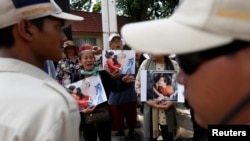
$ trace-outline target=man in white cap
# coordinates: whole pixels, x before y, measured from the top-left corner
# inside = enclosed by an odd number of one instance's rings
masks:
[[[145,22],[129,24],[123,27],[121,32],[127,44],[134,49],[145,52],[171,54],[176,53],[181,69],[178,76],[177,81],[185,87],[184,94],[190,105],[194,110],[194,115],[195,119],[202,127],[207,128],[212,124],[250,124],[250,118],[250,66],[250,1],[240,0],[184,0],[178,9],[170,18]]]
[[[67,39],[62,30],[66,27],[73,21],[79,21],[84,19],[81,17],[64,13],[53,0],[0,0],[0,49],[0,87],[1,91],[0,96],[0,141],[79,141],[79,125],[80,119],[77,105],[74,100],[66,90],[52,78],[43,71],[46,60],[58,61],[61,57],[61,49],[62,43]]]

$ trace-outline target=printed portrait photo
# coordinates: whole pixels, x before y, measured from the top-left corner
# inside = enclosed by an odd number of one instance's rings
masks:
[[[176,81],[176,79],[177,71],[173,70],[158,71],[154,70],[142,70],[141,75],[141,83],[142,81],[141,88],[141,100],[143,101],[152,100],[171,101],[178,102],[182,102],[183,100],[183,93],[179,94],[178,88],[178,84]]]
[[[102,53],[103,62],[103,66],[105,70],[111,73],[118,71],[122,74],[135,74],[135,51],[133,50],[104,50]]]
[[[79,96],[79,101],[81,98],[81,101],[83,104],[81,108],[81,110],[87,108],[87,107],[97,105],[102,103],[106,101],[107,101],[107,99],[105,91],[100,79],[98,76],[91,76],[89,77],[71,84],[67,85],[67,88],[72,89],[76,89],[76,95]]]

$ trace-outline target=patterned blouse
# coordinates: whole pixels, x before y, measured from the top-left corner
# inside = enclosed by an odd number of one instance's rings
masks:
[[[74,57],[77,58],[73,61],[72,62],[69,58],[65,58],[59,61],[57,65],[56,72],[56,80],[61,84],[64,86],[68,85],[69,84],[74,82],[74,78],[77,76],[79,76],[79,72],[80,72],[79,70],[81,69],[81,65],[78,57],[76,56]]]

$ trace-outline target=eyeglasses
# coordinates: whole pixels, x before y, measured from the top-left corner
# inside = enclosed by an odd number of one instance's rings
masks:
[[[239,51],[240,50],[247,47],[250,47],[250,42],[238,40],[234,40],[234,41],[230,43],[216,48],[198,52],[180,55],[177,55],[176,57],[179,64],[179,65],[186,74],[190,75],[194,73],[201,65],[203,63],[206,61],[210,60],[223,55],[232,55]]]

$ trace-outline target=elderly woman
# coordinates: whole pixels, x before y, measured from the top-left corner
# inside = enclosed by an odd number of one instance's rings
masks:
[[[100,70],[99,68],[95,66],[95,51],[93,51],[93,48],[81,48],[81,52],[79,54],[80,62],[82,66],[82,69],[78,71],[81,73],[81,78],[85,79],[89,77],[97,77],[100,79],[100,83],[103,85],[106,96],[109,97],[108,95],[111,91],[118,92],[126,89],[131,85],[128,85],[128,83],[133,82],[135,78],[128,75],[122,76],[117,72],[110,74],[104,70]],[[111,120],[102,121],[102,122],[87,123],[85,120],[86,117],[83,115],[88,114],[94,112],[98,105],[97,106],[89,105],[90,106],[80,111],[81,118],[80,129],[80,135],[83,135],[84,141],[97,141],[97,136],[99,137],[99,141],[111,141]],[[100,104],[105,105],[107,106],[105,107],[109,110],[108,102],[106,101]]]
[[[73,41],[69,40],[64,42],[63,47],[64,53],[66,57],[60,60],[57,65],[56,72],[56,80],[61,84],[64,86],[65,86],[73,82],[75,82],[75,78],[76,80],[78,76],[78,71],[80,68],[81,64],[79,63],[78,52],[78,48],[74,43]]]

